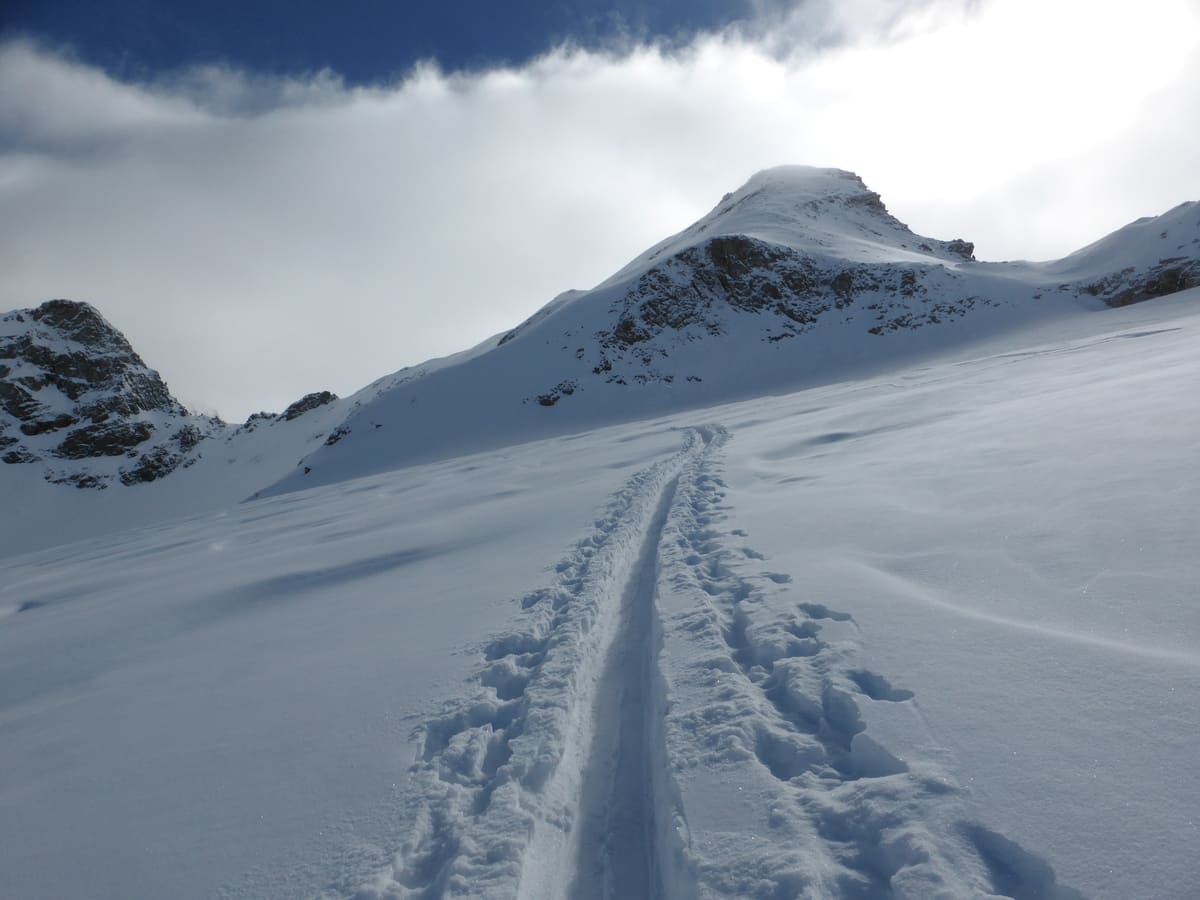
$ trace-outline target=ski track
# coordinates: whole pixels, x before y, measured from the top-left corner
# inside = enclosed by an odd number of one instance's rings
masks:
[[[685,429],[682,449],[631,477],[555,570],[554,583],[523,596],[518,627],[484,643],[475,692],[451,702],[418,729],[419,750],[400,813],[408,834],[388,869],[357,891],[330,884],[326,896],[373,900],[456,897],[597,900],[662,900],[717,897],[878,899],[1007,895],[1038,900],[1081,900],[1077,891],[1058,885],[1050,865],[1006,838],[962,817],[961,789],[930,765],[911,768],[865,734],[859,702],[909,703],[914,695],[858,664],[858,629],[850,614],[799,598],[791,575],[766,570],[764,555],[745,545],[745,531],[723,529],[728,517],[719,459],[729,435],[720,425]],[[762,835],[692,835],[678,788],[692,770],[743,771],[760,766],[775,786],[763,800]],[[660,670],[663,644],[686,661],[681,669]],[[680,612],[659,621],[662,592]]]
[[[554,584],[522,597],[522,626],[485,643],[476,694],[448,704],[444,712],[420,728],[420,755],[410,774],[410,791],[401,816],[411,827],[390,871],[354,895],[360,898],[510,897],[562,897],[574,871],[580,841],[572,839],[581,798],[598,794],[602,805],[612,791],[584,785],[585,772],[605,767],[588,765],[596,734],[593,717],[602,685],[621,687],[605,676],[610,657],[633,604],[642,604],[641,620],[653,619],[652,595],[643,585],[653,578],[656,535],[684,462],[706,451],[714,433],[711,428],[686,429],[681,450],[631,477],[568,555],[556,565]],[[653,648],[650,636],[640,643],[645,655]],[[645,873],[659,864],[646,857]]]

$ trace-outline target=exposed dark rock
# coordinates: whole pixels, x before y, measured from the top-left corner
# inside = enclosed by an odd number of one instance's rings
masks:
[[[198,445],[198,444],[207,437],[195,425],[188,425],[181,428],[171,436],[171,440],[177,443],[181,451],[185,452],[189,451]]]
[[[344,437],[352,431],[347,425],[338,425],[328,436],[324,442],[326,446],[331,446],[337,443]]]
[[[261,411],[250,415],[241,427],[247,430],[253,430],[265,421],[270,421],[277,418],[277,414]]]
[[[102,476],[87,472],[77,472],[61,475],[48,475],[46,480],[54,484],[67,484],[83,489],[106,489],[108,485],[108,480]]]
[[[853,296],[854,290],[853,272],[847,270],[839,273],[831,280],[830,286],[834,293],[841,299],[848,299]]]
[[[22,423],[19,428],[23,434],[30,437],[67,428],[77,423],[78,419],[68,414],[62,413],[52,419],[42,420],[35,420]]]
[[[940,323],[945,316],[961,315],[968,305],[952,313],[909,312],[910,299],[924,299],[928,293],[925,282],[930,273],[944,271],[941,266],[932,265],[901,268],[893,264],[848,264],[820,261],[803,252],[745,236],[720,236],[667,258],[641,276],[625,297],[613,306],[616,323],[610,331],[597,333],[600,359],[592,364],[592,373],[612,383],[667,382],[672,375],[654,371],[654,360],[668,355],[663,341],[691,341],[722,334],[729,308],[765,317],[765,341],[776,342],[810,331],[824,314],[854,307],[866,295],[877,300],[868,306],[878,324],[867,329],[876,334]],[[634,375],[618,374],[613,362],[618,359],[639,364],[647,371]],[[537,398],[546,406],[558,400],[553,391]],[[969,256],[973,247],[965,242],[957,242],[958,251]],[[875,201],[866,196],[862,201],[870,207]]]
[[[312,410],[337,400],[338,396],[327,390],[306,395],[288,407],[282,415],[285,421],[290,421]]]
[[[72,340],[85,345],[116,344],[121,346],[124,352],[133,353],[132,348],[121,334],[109,325],[90,304],[63,299],[54,299],[44,303],[29,314],[33,320],[55,329]]]
[[[160,445],[140,457],[136,465],[128,469],[122,469],[120,473],[120,481],[125,485],[151,482],[171,473],[178,467],[182,459],[181,455],[172,453],[166,446]]]
[[[946,246],[949,251],[969,261],[974,261],[974,243],[958,239],[954,239],[947,242]]]
[[[42,406],[25,387],[6,381],[0,381],[0,407],[17,421],[26,421],[35,417]]]
[[[40,458],[24,448],[19,447],[5,453],[0,458],[4,463],[11,464],[16,464],[37,462]]]
[[[1181,261],[1177,259],[1161,260],[1159,265],[1138,276],[1126,276],[1123,280],[1105,286],[1089,285],[1084,290],[1095,295],[1108,294],[1103,299],[1109,307],[1121,307],[1200,286],[1200,260]]]
[[[537,400],[540,405],[549,407],[555,405],[562,396],[572,396],[579,385],[575,380],[564,380],[558,384],[548,392],[537,396]]]
[[[669,258],[642,275],[623,302],[613,331],[598,335],[602,348],[622,352],[667,330],[678,332],[693,327],[703,334],[720,335],[720,317],[714,314],[722,305],[746,312],[772,311],[798,326],[808,326],[833,303],[825,290],[819,288],[819,273],[810,259],[801,253],[744,236],[721,236]],[[597,374],[606,370],[607,357],[594,370]]]
[[[69,459],[82,459],[92,457],[124,455],[133,448],[149,439],[154,430],[152,425],[142,422],[126,423],[119,422],[86,426],[72,431],[55,451],[58,456]]]
[[[120,480],[123,485],[152,482],[161,478],[181,467],[187,467],[197,458],[187,454],[207,437],[195,426],[189,425],[181,428],[172,435],[168,444],[161,444],[142,454],[135,465],[127,469],[122,468],[120,472]],[[176,446],[179,450],[173,450],[171,444]]]
[[[0,317],[0,374],[0,424],[19,430],[24,439],[6,439],[3,445],[9,462],[30,462],[52,458],[79,460],[128,456],[139,460],[130,470],[120,470],[124,482],[151,480],[196,460],[195,448],[208,434],[208,429],[221,427],[219,420],[192,416],[174,399],[157,373],[147,367],[123,336],[88,304],[54,299],[33,310],[19,311]],[[46,480],[83,487],[105,487],[117,474],[113,467],[94,466],[91,471],[46,470]],[[154,426],[141,420],[148,411],[165,417],[171,428],[153,447]],[[54,432],[67,431],[62,441]]]
[[[0,397],[5,409],[17,419],[29,419],[28,400],[32,392],[54,387],[69,401],[79,401],[88,393],[90,399],[80,404],[75,417],[97,421],[110,414],[129,416],[145,411],[186,412],[173,398],[157,373],[147,367],[125,338],[88,304],[65,300],[52,300],[29,312],[30,319],[50,332],[44,337],[36,331],[0,340],[0,359],[18,360],[39,371],[37,376],[26,376],[20,380],[23,388],[8,382]],[[24,390],[26,400],[12,392]],[[16,314],[16,321],[24,322],[24,317]]]

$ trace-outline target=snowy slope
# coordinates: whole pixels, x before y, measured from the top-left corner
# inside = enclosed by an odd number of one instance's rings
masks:
[[[1142,220],[1058,263],[977,263],[965,240],[941,241],[916,235],[894,217],[856,175],[841,170],[791,166],[761,172],[693,226],[655,246],[592,291],[565,293],[516,329],[461,355],[396,373],[359,393],[354,409],[331,440],[268,494],[325,484],[406,464],[609,423],[884,371],[901,360],[949,349],[1037,322],[1116,306],[1200,284],[1200,204],[1187,203],[1156,219]]]
[[[1150,303],[1042,322],[992,338],[953,359],[924,358],[885,373],[470,455],[242,504],[234,509],[0,561],[0,897],[891,897],[1190,898],[1199,877],[1194,763],[1200,701],[1197,508],[1199,290]]]

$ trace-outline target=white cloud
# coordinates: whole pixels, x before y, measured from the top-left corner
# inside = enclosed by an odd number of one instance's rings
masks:
[[[648,245],[691,222],[760,167],[796,161],[858,170],[901,219],[932,236],[972,238],[986,258],[1057,256],[1127,221],[1200,196],[1200,121],[1200,12],[1189,0],[1144,0],[1136,8],[1071,0],[901,3],[832,5],[771,19],[771,27],[704,37],[679,51],[642,47],[618,53],[555,52],[520,69],[450,77],[426,66],[388,87],[350,90],[327,72],[307,81],[267,79],[210,68],[155,85],[125,85],[58,55],[17,42],[0,49],[0,307],[28,306],[54,295],[91,300],[117,324],[186,401],[238,418],[257,407],[280,408],[302,392],[328,387],[345,394],[405,364],[460,349],[522,319],[563,289],[595,284]]]

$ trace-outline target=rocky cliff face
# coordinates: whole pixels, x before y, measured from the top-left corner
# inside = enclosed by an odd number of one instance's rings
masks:
[[[48,481],[90,488],[149,483],[198,461],[205,441],[231,438],[238,432],[216,418],[191,414],[173,397],[158,373],[146,365],[124,336],[89,304],[56,298],[34,309],[19,310],[0,316],[0,463],[37,468]],[[285,414],[287,422],[337,398],[325,392],[311,395],[292,405]],[[285,418],[264,414],[261,418],[268,422]]]
[[[593,373],[622,384],[631,365],[637,382],[666,377],[655,372],[654,360],[667,358],[674,343],[724,335],[733,323],[730,314],[753,315],[766,342],[782,341],[812,331],[824,316],[857,307],[866,330],[873,334],[940,323],[962,316],[983,299],[977,297],[936,291],[943,284],[944,267],[928,263],[855,263],[821,256],[742,235],[717,236],[672,255],[640,275],[611,309],[616,324],[595,334],[600,353]],[[958,241],[968,259],[971,245]],[[702,373],[690,373],[692,380],[702,379]]]

